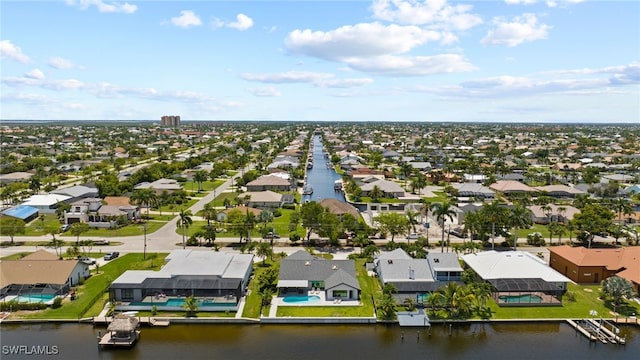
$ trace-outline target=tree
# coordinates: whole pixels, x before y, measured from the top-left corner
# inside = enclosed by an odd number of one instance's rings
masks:
[[[8,236],[12,245],[14,244],[14,236],[26,233],[25,232],[25,224],[23,220],[15,218],[9,217],[0,217],[0,233],[4,236]]]
[[[492,249],[495,249],[495,229],[496,225],[500,220],[505,218],[504,213],[504,209],[497,200],[495,200],[488,204],[484,204],[482,208],[482,216],[492,225],[491,232],[492,245]]]
[[[419,174],[413,178],[411,182],[411,186],[414,192],[416,192],[420,194],[422,189],[426,188],[427,182],[426,178],[423,174]]]
[[[559,237],[559,246],[561,242],[560,238],[562,234],[566,231],[563,226],[559,223],[555,221],[553,221],[548,225],[548,229],[550,237],[550,241],[549,244],[552,245],[552,239],[553,235],[558,235]]]
[[[379,231],[384,234],[391,233],[391,241],[394,242],[394,236],[406,233],[408,221],[407,217],[404,214],[387,212],[379,215],[373,219],[379,223]]]
[[[475,300],[475,296],[466,287],[462,286],[455,282],[451,282],[432,294],[435,302],[445,309],[449,318],[456,317],[462,314],[466,315],[470,313],[473,307]]]
[[[382,289],[382,293],[378,301],[377,306],[378,312],[381,319],[388,320],[392,320],[395,316],[395,310],[396,302],[393,296],[394,293],[397,293],[397,289],[394,285],[390,284],[385,284]]]
[[[193,176],[193,180],[198,184],[198,192],[202,192],[202,183],[206,181],[209,177],[206,171],[204,170],[200,170],[195,172]]]
[[[406,210],[406,214],[408,222],[408,227],[410,227],[413,231],[413,233],[417,233],[416,226],[418,222],[417,223],[417,218],[418,212],[410,210]]]
[[[256,253],[256,256],[264,258],[263,259],[263,265],[266,261],[267,256],[268,257],[272,258],[273,254],[273,251],[269,243],[265,242],[262,242],[258,243],[255,249]]]
[[[30,178],[29,184],[29,188],[34,194],[38,194],[41,187],[42,186],[40,178],[36,176],[34,176]]]
[[[431,210],[433,214],[436,218],[436,220],[441,227],[442,236],[441,241],[442,252],[444,252],[444,247],[445,239],[444,241],[445,226],[445,222],[447,218],[452,222],[456,213],[452,204],[448,201],[444,201],[442,202],[436,202],[431,205]]]
[[[382,190],[378,185],[374,185],[370,192],[369,191],[369,195],[373,201],[378,201],[378,199],[384,196],[384,192]]]
[[[150,207],[157,205],[158,201],[158,198],[155,192],[149,188],[144,189],[139,189],[134,191],[130,198],[131,203],[137,205],[142,206],[146,206],[147,210],[147,218],[149,218]]]
[[[588,204],[583,207],[579,213],[575,214],[573,220],[578,230],[584,233],[597,234],[605,233],[611,226],[614,213],[607,207],[600,204],[595,203],[591,204]]]
[[[187,314],[188,318],[189,316],[193,316],[197,313],[199,306],[199,302],[197,298],[193,295],[188,296],[190,297],[185,298],[184,303],[182,306],[185,310]]]
[[[186,248],[185,239],[186,235],[186,231],[190,226],[193,222],[191,217],[192,215],[191,211],[187,210],[181,210],[179,214],[179,218],[177,222],[177,226],[181,229],[182,234],[182,238],[183,248],[184,250]]]
[[[80,235],[88,231],[90,226],[86,223],[82,222],[76,222],[71,225],[70,229],[69,229],[72,235],[76,236],[76,246],[79,242],[79,239]]]
[[[64,241],[59,239],[56,239],[54,235],[52,239],[47,246],[54,249],[58,257],[61,258],[62,254],[62,246],[64,246]]]
[[[360,233],[358,234],[357,234],[353,240],[353,246],[361,248],[360,249],[360,254],[362,254],[363,250],[363,248],[371,244],[371,240],[365,235],[367,234]]]
[[[64,214],[69,211],[70,211],[71,207],[71,205],[67,203],[59,201],[56,204],[56,208],[55,212],[58,219],[58,220],[63,221],[64,219]]]
[[[624,299],[634,296],[635,292],[633,288],[633,284],[629,281],[623,278],[613,275],[602,281],[602,291],[606,296],[610,297],[613,303],[614,307],[614,312],[616,307],[622,303]]]
[[[629,200],[619,197],[618,197],[612,201],[611,206],[612,206],[614,211],[618,214],[618,224],[622,225],[623,223],[622,219],[622,215],[628,215],[633,214],[634,211]]]
[[[400,171],[403,176],[404,181],[404,185],[405,189],[407,185],[407,181],[409,177],[413,171],[414,170],[412,166],[407,162],[403,162],[400,166]]]
[[[211,226],[210,225],[211,220],[217,220],[217,211],[214,206],[210,203],[206,203],[203,208],[202,211],[202,217],[207,220],[207,226]]]
[[[517,247],[518,234],[517,233],[518,229],[526,228],[532,224],[531,213],[529,209],[519,205],[517,205],[510,210],[508,221],[509,225],[514,228],[514,249],[518,248]]]
[[[317,233],[321,226],[320,222],[323,211],[324,213],[324,209],[318,202],[312,201],[306,203],[302,205],[301,210],[301,214],[302,226],[307,229],[307,244],[310,240],[311,233],[315,231]]]

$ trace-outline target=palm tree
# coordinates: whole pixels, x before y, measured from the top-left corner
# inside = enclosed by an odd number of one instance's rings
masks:
[[[629,281],[623,278],[614,275],[609,277],[602,282],[602,292],[611,298],[614,306],[614,312],[617,306],[621,304],[625,298],[631,298],[634,294],[633,284]]]
[[[400,172],[402,173],[404,181],[404,186],[406,189],[407,183],[407,181],[409,177],[413,171],[413,167],[407,162],[403,162],[400,166]]]
[[[531,213],[529,209],[519,205],[517,205],[513,208],[512,208],[509,214],[508,222],[514,229],[514,250],[517,249],[517,244],[518,236],[517,231],[528,226],[532,224]]]
[[[495,249],[495,226],[500,220],[504,218],[504,208],[500,206],[500,203],[495,200],[488,204],[484,204],[482,210],[482,216],[484,216],[486,220],[492,224],[491,232],[492,244],[492,249]]]
[[[422,189],[426,187],[427,183],[426,177],[422,174],[419,174],[413,178],[411,184],[412,187],[414,192],[418,191],[416,192],[420,194]]]
[[[193,316],[198,310],[198,306],[199,302],[197,298],[193,295],[188,296],[190,297],[185,298],[184,302],[183,307],[187,313],[187,316]]]
[[[441,228],[442,235],[441,242],[442,252],[444,252],[444,247],[445,239],[444,241],[445,226],[445,222],[447,218],[452,222],[456,213],[452,204],[448,201],[434,203],[429,207],[436,218],[436,221],[440,224]]]
[[[134,191],[129,200],[134,204],[141,206],[146,206],[147,210],[147,219],[149,216],[150,208],[158,204],[158,198],[156,194],[153,189],[148,188],[144,189],[139,189]]]
[[[267,242],[261,242],[257,244],[256,251],[256,256],[261,257],[263,257],[263,265],[265,262],[267,257],[268,257],[272,258],[273,254],[273,250]]]
[[[569,240],[571,246],[572,244],[572,236],[574,231],[577,230],[577,227],[574,221],[573,220],[569,220],[566,225],[566,228],[569,234]]]
[[[200,170],[195,172],[193,176],[193,180],[198,184],[198,192],[202,192],[202,183],[206,181],[208,179],[208,175],[206,171],[204,170]]]
[[[374,185],[370,192],[369,191],[369,196],[371,197],[373,201],[377,201],[380,197],[384,196],[384,192],[382,190],[378,185]]]
[[[244,228],[247,241],[248,244],[250,241],[251,232],[255,226],[257,221],[255,214],[251,212],[247,209],[246,212],[244,219]]]
[[[79,242],[79,238],[81,234],[88,231],[90,226],[86,223],[82,222],[76,222],[71,225],[69,229],[71,233],[77,237],[76,242],[77,245]]]
[[[475,298],[474,294],[470,292],[464,287],[455,282],[451,282],[433,293],[432,297],[434,297],[434,302],[445,308],[445,310],[448,314],[448,317],[456,317],[461,313],[468,313],[471,311]]]
[[[618,224],[622,225],[622,215],[628,215],[633,214],[633,208],[628,200],[620,197],[614,199],[611,204],[614,210],[614,211],[618,213]]]
[[[550,239],[550,245],[552,245],[552,239],[553,235],[561,235],[564,230],[563,226],[559,224],[560,223],[553,221],[555,222],[551,222],[548,226],[548,228]]]
[[[210,225],[211,220],[217,220],[217,215],[218,215],[217,211],[214,206],[210,203],[206,203],[203,208],[202,211],[202,217],[207,220],[207,226],[211,226]]]
[[[179,218],[177,222],[177,226],[181,229],[182,235],[182,239],[183,249],[187,248],[186,247],[185,239],[186,235],[186,231],[190,226],[193,222],[191,217],[192,215],[191,211],[187,210],[181,210],[179,214]]]

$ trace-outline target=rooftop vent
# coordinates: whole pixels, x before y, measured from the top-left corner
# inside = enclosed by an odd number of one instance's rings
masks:
[[[388,264],[393,264],[393,260],[392,259],[388,259]]]
[[[305,266],[310,266],[311,265],[310,261],[306,261],[305,264]]]
[[[437,263],[439,263],[439,259],[438,258],[434,258],[434,262]]]
[[[338,268],[338,266],[337,265],[333,265],[332,268],[333,270],[337,270]]]

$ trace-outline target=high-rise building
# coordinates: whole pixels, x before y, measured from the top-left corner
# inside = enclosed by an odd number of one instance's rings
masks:
[[[168,116],[166,115],[161,117],[161,126],[172,127],[179,127],[180,125],[180,116],[178,115],[172,115]]]

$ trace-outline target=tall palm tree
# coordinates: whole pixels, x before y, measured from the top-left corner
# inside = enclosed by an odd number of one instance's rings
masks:
[[[183,249],[187,248],[186,247],[185,239],[186,237],[186,231],[190,226],[193,222],[191,217],[192,215],[191,211],[187,210],[181,210],[179,214],[179,218],[177,222],[177,226],[181,229],[182,235],[182,239]]]
[[[442,233],[441,246],[442,247],[441,251],[444,252],[444,242],[445,242],[444,238],[445,228],[444,223],[447,218],[452,222],[456,213],[454,209],[453,210],[453,205],[448,201],[444,201],[442,202],[437,202],[432,204],[430,208],[432,212],[436,218],[437,222],[440,224]]]
[[[531,217],[532,215],[529,209],[519,205],[517,205],[513,208],[512,208],[509,214],[508,220],[508,224],[514,228],[514,250],[518,249],[517,248],[517,244],[518,236],[517,231],[530,225],[531,225],[532,221]]]
[[[419,194],[420,194],[422,189],[426,188],[427,182],[426,177],[422,174],[421,173],[416,176],[412,178],[411,187],[412,185],[413,190]]]
[[[404,186],[406,189],[407,183],[407,181],[409,177],[413,171],[413,167],[407,162],[403,162],[400,166],[400,171],[403,176],[404,182]]]
[[[482,225],[482,217],[480,211],[476,211],[472,212],[465,213],[464,220],[464,232],[468,234],[470,243],[473,241],[473,235],[480,232]]]
[[[628,200],[624,198],[620,197],[619,197],[615,199],[614,199],[611,204],[614,210],[614,211],[618,213],[618,224],[622,225],[622,215],[629,215],[633,213],[633,208]]]
[[[203,208],[202,211],[202,217],[207,220],[207,226],[210,226],[210,222],[213,220],[215,221],[217,218],[218,213],[214,206],[210,203],[206,203]]]
[[[150,208],[158,204],[158,198],[155,192],[152,189],[148,188],[146,189],[139,189],[134,191],[130,198],[131,203],[141,206],[146,206],[147,210],[147,219],[149,216]]]
[[[495,226],[500,220],[504,218],[504,208],[500,206],[500,203],[496,200],[495,200],[488,204],[484,204],[482,209],[482,213],[486,220],[492,224],[491,232],[492,244],[492,249],[495,249]]]
[[[198,184],[198,192],[202,192],[202,183],[206,181],[208,179],[208,175],[206,171],[204,170],[200,170],[195,172],[193,176],[193,180]]]

